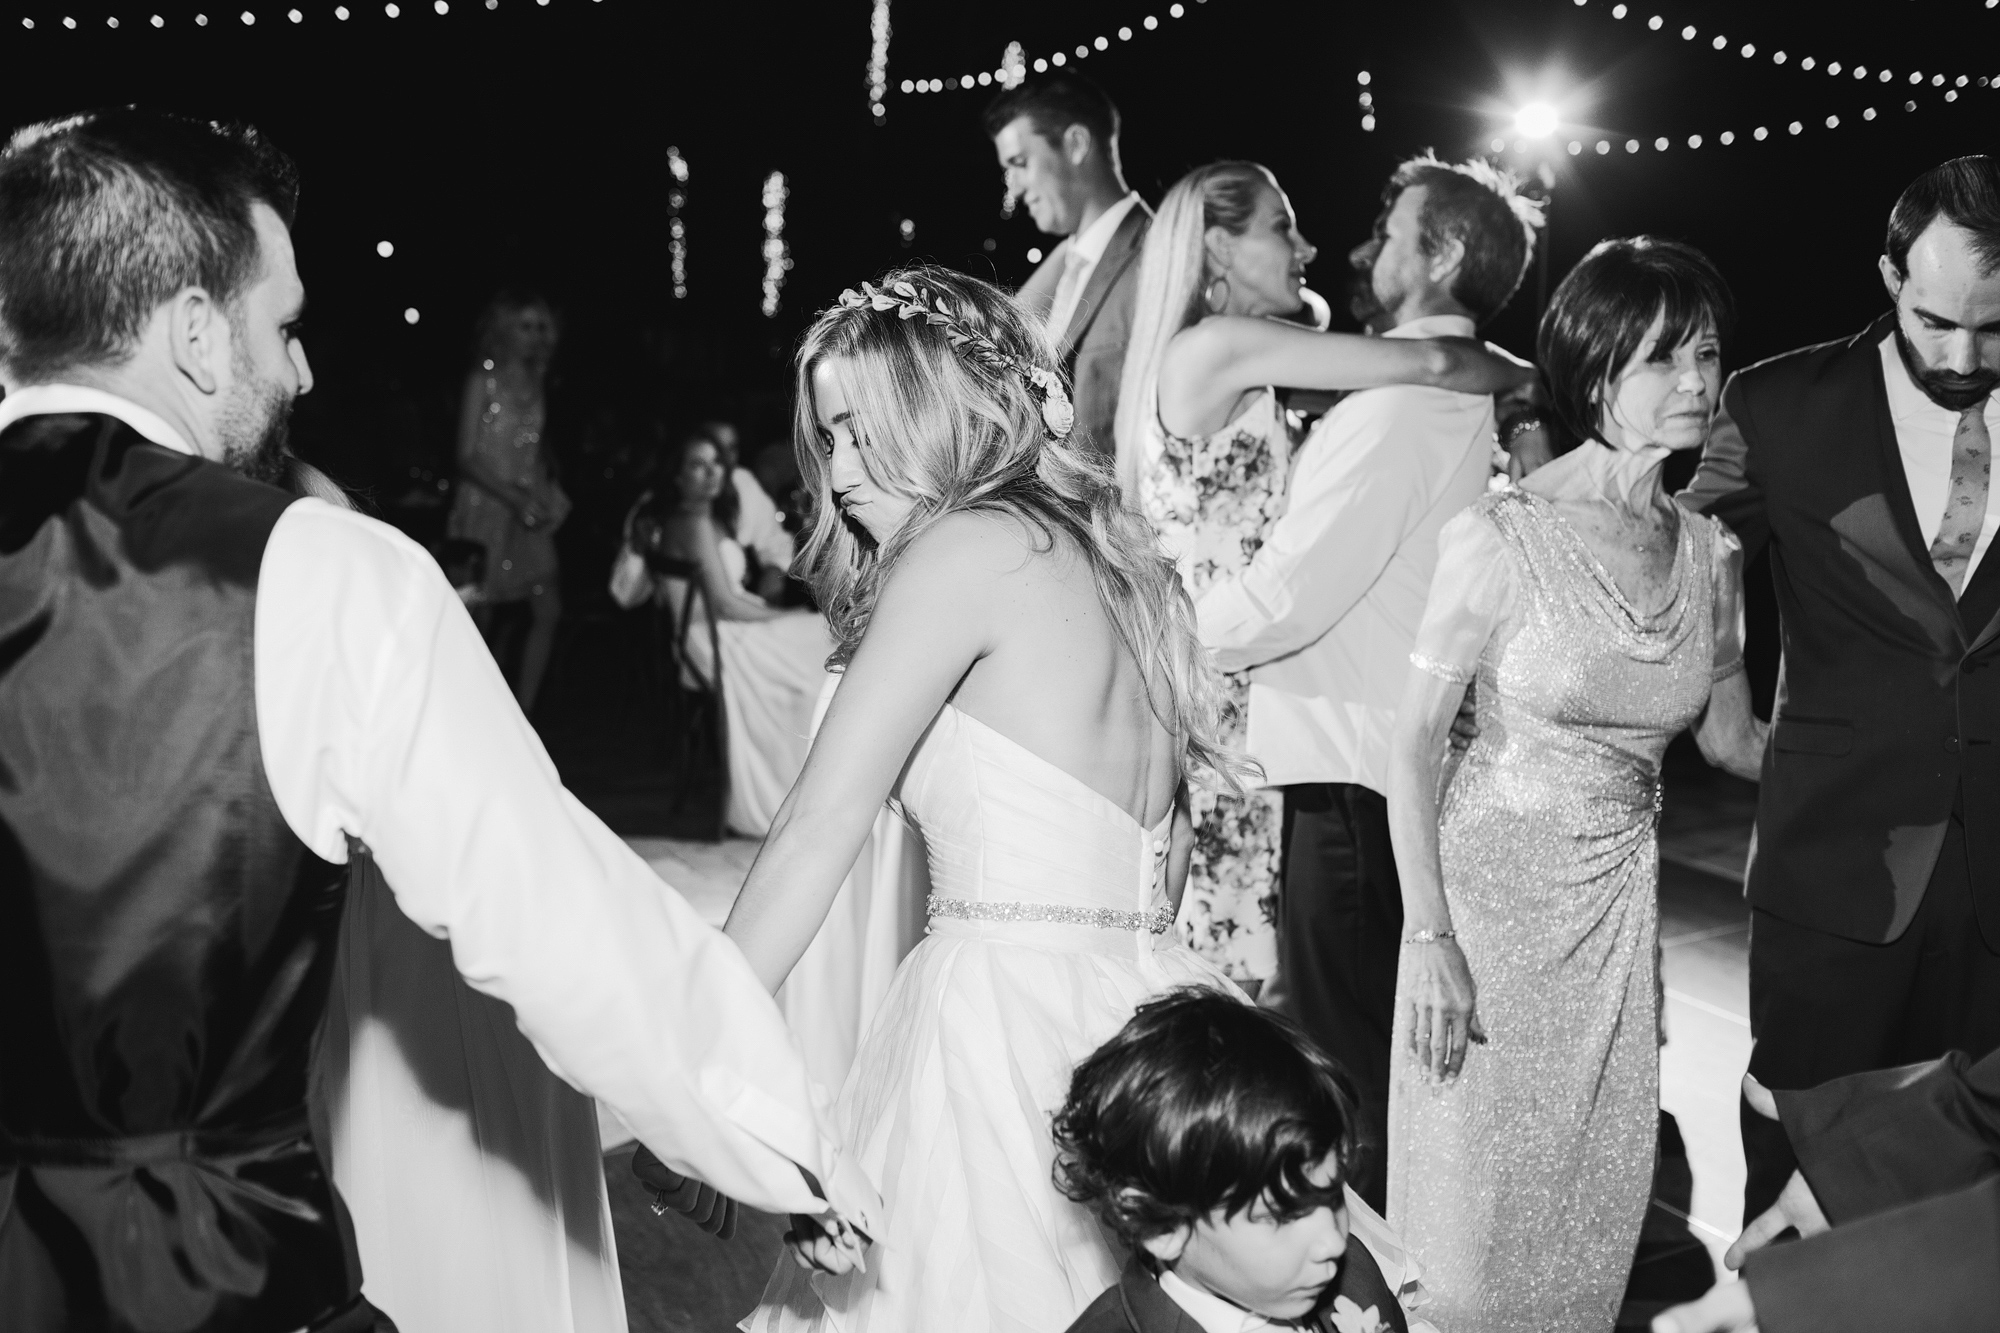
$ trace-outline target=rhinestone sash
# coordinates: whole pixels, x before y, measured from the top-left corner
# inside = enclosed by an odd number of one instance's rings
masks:
[[[1007,922],[1042,922],[1129,931],[1148,931],[1162,936],[1174,927],[1174,912],[1169,908],[1163,907],[1147,912],[1079,908],[1045,903],[968,900],[931,894],[927,899],[927,916]]]

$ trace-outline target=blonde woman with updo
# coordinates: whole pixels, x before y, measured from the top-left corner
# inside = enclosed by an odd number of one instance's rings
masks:
[[[1486,394],[1513,387],[1531,370],[1468,339],[1381,339],[1359,334],[1318,332],[1288,321],[1304,307],[1304,273],[1318,251],[1301,234],[1289,200],[1267,168],[1251,162],[1222,161],[1192,170],[1167,192],[1146,239],[1117,419],[1117,467],[1121,484],[1164,540],[1193,597],[1247,569],[1282,507],[1292,445],[1275,386],[1322,390],[1356,390],[1403,383]],[[1268,788],[1243,794],[1199,790],[1191,797],[1195,840],[1182,928],[1198,951],[1252,989],[1274,974],[1282,815],[1278,791]],[[1244,747],[1249,688],[1247,671],[1226,675],[1225,745]]]
[[[1054,1190],[1051,1122],[1076,1062],[1119,1029],[1143,1000],[1183,984],[1235,989],[1171,932],[1192,841],[1190,783],[1236,783],[1242,763],[1219,744],[1220,684],[1194,634],[1190,604],[1153,531],[1122,501],[1106,463],[1076,438],[1069,401],[1044,334],[997,288],[952,272],[919,266],[844,296],[810,328],[798,358],[797,446],[803,477],[818,503],[803,562],[837,643],[833,662],[845,671],[800,777],[783,804],[725,929],[774,991],[810,943],[884,800],[893,799],[924,835],[931,869],[930,932],[903,963],[863,1041],[838,1102],[838,1126],[885,1198],[872,1246],[851,1230],[820,1232],[803,1219],[748,1329],[1052,1333],[1117,1280],[1122,1261],[1089,1213]]]

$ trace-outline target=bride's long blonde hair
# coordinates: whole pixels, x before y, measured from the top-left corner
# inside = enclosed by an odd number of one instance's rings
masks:
[[[899,559],[937,522],[952,512],[985,511],[1015,515],[1053,542],[1065,541],[1088,560],[1105,611],[1142,672],[1154,716],[1184,746],[1183,772],[1208,774],[1233,791],[1255,767],[1219,740],[1225,697],[1213,661],[1196,636],[1192,604],[1150,525],[1123,503],[1105,461],[1073,439],[1051,434],[1041,400],[1018,369],[991,367],[953,345],[945,328],[865,305],[828,308],[809,329],[798,354],[794,444],[802,478],[816,505],[799,563],[828,619],[836,645],[829,666],[848,663],[866,631],[880,589]],[[812,376],[825,363],[843,390],[864,467],[877,485],[912,498],[916,506],[898,531],[879,548],[859,537],[837,507],[817,418]],[[986,339],[1014,364],[1055,373],[1056,360],[1042,330],[1005,293],[985,282],[929,265],[885,273],[877,285],[885,291],[906,283],[929,298],[942,297],[966,329]]]
[[[1132,329],[1123,366],[1114,431],[1117,479],[1133,504],[1138,505],[1137,487],[1147,432],[1154,427],[1160,366],[1173,337],[1208,314],[1204,297],[1213,276],[1205,243],[1207,229],[1218,226],[1237,236],[1245,233],[1265,190],[1278,190],[1276,179],[1266,167],[1249,161],[1219,161],[1190,171],[1169,189],[1149,228],[1142,251]]]

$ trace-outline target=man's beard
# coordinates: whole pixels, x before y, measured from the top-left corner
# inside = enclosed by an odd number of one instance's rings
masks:
[[[1934,370],[1924,366],[1915,348],[1899,325],[1894,334],[1906,369],[1920,390],[1936,404],[1954,412],[1962,412],[1983,402],[2000,383],[2000,371],[1981,369],[1969,375],[1943,370]]]

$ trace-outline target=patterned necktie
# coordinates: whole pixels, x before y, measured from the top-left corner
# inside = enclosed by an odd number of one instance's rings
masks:
[[[1970,560],[1986,516],[1991,472],[1991,442],[1982,403],[1962,411],[1954,436],[1949,490],[1944,514],[1929,552],[1935,568],[1951,588],[1955,598],[1961,595]]]
[[[1046,332],[1051,338],[1060,341],[1063,337],[1077,306],[1081,275],[1089,261],[1073,248],[1066,254],[1063,272],[1058,281]]]

